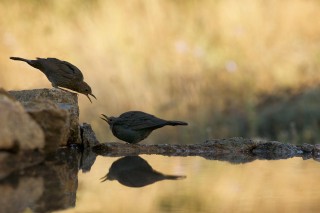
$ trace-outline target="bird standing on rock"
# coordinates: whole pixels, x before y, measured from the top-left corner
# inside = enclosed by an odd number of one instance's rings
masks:
[[[9,57],[13,60],[23,61],[27,63],[31,66],[39,70],[45,74],[48,79],[52,84],[52,86],[56,88],[61,87],[69,89],[83,94],[87,96],[91,103],[92,102],[89,96],[90,95],[96,99],[96,97],[92,93],[91,88],[85,81],[84,83],[84,78],[82,73],[77,67],[66,61],[64,61],[54,58],[38,58],[35,60],[30,60],[18,57]]]
[[[103,114],[101,118],[108,123],[112,132],[117,138],[132,144],[138,143],[148,137],[153,130],[169,125],[173,126],[180,125],[188,125],[188,123],[180,121],[169,121],[158,118],[150,114],[145,113],[140,111],[130,111],[122,114],[118,117],[109,117]]]

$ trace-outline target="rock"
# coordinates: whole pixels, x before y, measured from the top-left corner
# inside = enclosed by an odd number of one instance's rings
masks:
[[[205,141],[205,143],[201,146],[207,147],[215,148],[216,152],[231,153],[237,153],[250,152],[257,144],[257,142],[251,139],[247,139],[239,137],[233,137],[235,138],[223,139],[213,139]]]
[[[78,187],[78,169],[80,158],[80,150],[73,148],[60,148],[54,153],[45,159],[47,160],[42,164],[27,170],[25,175],[32,175],[36,174],[42,176],[45,184],[44,192],[40,198],[32,207],[33,212],[53,212],[59,210],[70,208],[75,206],[76,202],[76,195]]]
[[[0,152],[0,180],[6,177],[16,170],[19,170],[33,166],[37,164],[38,164],[44,160],[44,155],[38,151],[34,150],[30,150],[32,151],[25,151],[17,153],[13,153],[5,152],[4,151]]]
[[[305,144],[302,144],[301,148],[303,152],[307,152],[310,153],[314,150],[314,146],[313,145],[304,143]]]
[[[208,140],[204,143],[196,144],[157,144],[153,145],[141,144],[115,143],[102,143],[94,146],[92,149],[95,153],[105,156],[130,156],[144,154],[156,154],[170,156],[200,156],[212,160],[216,160],[227,161],[233,163],[244,163],[259,159],[274,159],[272,160],[290,158],[295,156],[299,157],[310,158],[310,153],[303,153],[299,147],[294,145],[273,141],[255,140],[236,137],[235,138],[225,139],[218,139]]]
[[[2,195],[0,201],[0,212],[12,213],[19,212],[51,212],[69,208],[75,206],[76,198],[76,193],[78,186],[78,167],[80,158],[80,154],[79,150],[70,148],[60,148],[54,153],[50,153],[43,163],[14,172],[6,178],[0,181],[0,188]]]
[[[297,146],[290,144],[282,143],[275,141],[263,141],[261,142],[256,144],[256,148],[255,146],[251,151],[253,154],[257,155],[261,159],[269,159],[267,160],[276,159],[284,159],[293,157],[299,155],[299,150]]]
[[[85,123],[80,126],[82,142],[84,147],[80,164],[80,169],[81,167],[82,172],[87,172],[91,170],[91,168],[95,161],[97,154],[92,151],[91,148],[99,144],[98,140],[97,140],[94,132],[92,129],[90,124],[87,124]]]
[[[84,123],[80,126],[81,132],[81,136],[83,145],[85,149],[92,147],[98,144],[99,144],[99,142],[96,138],[94,131],[92,129],[91,125],[86,123]]]
[[[19,151],[37,149],[42,149],[44,146],[44,134],[42,130],[39,126],[25,111],[22,105],[17,101],[12,98],[7,92],[0,88],[0,150],[5,150],[17,152]]]
[[[80,136],[79,119],[79,114],[78,99],[77,94],[59,89],[51,88],[53,89],[37,89],[31,90],[13,91],[9,91],[10,94],[22,103],[29,102],[44,100],[46,101],[49,100],[56,104],[61,109],[66,110],[69,114],[69,123],[70,131],[67,143],[69,144],[76,143],[80,144],[81,142]],[[30,104],[25,104],[23,105],[27,106]],[[25,109],[29,112],[28,108]],[[37,121],[40,122],[42,121]]]
[[[7,181],[0,183],[1,197],[0,202],[1,208],[0,212],[11,213],[23,212],[27,212],[26,209],[28,209],[31,203],[35,203],[40,197],[42,195],[45,188],[43,179],[39,177],[22,177],[15,183],[11,183]]]
[[[316,152],[320,153],[320,144],[315,144],[314,147],[314,152]]]
[[[157,144],[153,145],[141,144],[115,143],[105,143],[99,144],[93,147],[93,151],[98,154],[105,155],[109,155],[113,156],[113,154],[121,156],[129,155],[150,154],[158,154],[180,156],[208,156],[225,154],[234,153],[251,153],[251,150],[256,147],[257,144],[258,143],[250,139],[238,138],[232,138],[228,139],[219,139],[207,140],[206,142],[199,144]]]
[[[59,146],[66,146],[70,135],[70,124],[69,113],[65,110],[58,108],[58,106],[49,100],[35,100],[30,102],[22,102],[22,103],[29,114],[40,126],[45,134],[45,146],[44,150],[47,152],[51,152],[57,150]]]
[[[313,154],[313,158],[318,161],[320,161],[320,144],[315,144],[314,147]]]

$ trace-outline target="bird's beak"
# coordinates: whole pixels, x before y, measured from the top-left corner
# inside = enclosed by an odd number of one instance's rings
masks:
[[[86,95],[90,101],[92,104],[92,102],[89,96],[90,95],[96,99],[98,99],[92,94],[86,94]]]
[[[109,117],[103,114],[100,115],[104,116],[100,118],[105,121],[109,124]]]
[[[106,182],[104,181],[111,180],[109,181],[116,180],[114,178],[110,177],[110,173],[108,173],[108,174],[101,178],[100,177],[101,182]]]
[[[96,99],[96,100],[98,99],[94,96],[96,95],[93,95],[91,92],[89,95],[90,95]]]

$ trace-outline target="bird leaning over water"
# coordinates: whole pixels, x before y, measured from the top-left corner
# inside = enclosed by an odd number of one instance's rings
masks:
[[[101,119],[108,123],[113,134],[119,139],[127,142],[133,144],[137,143],[143,140],[148,137],[153,130],[169,125],[173,126],[180,125],[188,125],[188,123],[180,121],[169,121],[158,118],[150,114],[139,111],[130,111],[122,114],[118,117],[109,117],[103,114],[102,115]]]
[[[66,61],[64,61],[54,58],[38,58],[35,60],[30,60],[18,57],[9,57],[13,60],[23,61],[27,63],[31,66],[39,70],[45,74],[48,79],[52,84],[52,86],[56,88],[61,87],[69,89],[83,94],[87,96],[91,103],[92,102],[89,96],[90,95],[96,99],[96,98],[92,93],[91,87],[85,82],[84,83],[84,78],[82,73],[77,67]]]

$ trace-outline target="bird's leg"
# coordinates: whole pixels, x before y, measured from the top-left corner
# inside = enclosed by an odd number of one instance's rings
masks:
[[[61,90],[74,94],[78,94],[78,93],[71,91],[60,87],[56,87],[59,88]]]
[[[52,84],[53,88],[55,89],[59,89],[64,91],[67,92],[75,94],[78,94],[71,91],[58,86],[53,83]]]
[[[52,82],[52,86],[53,88],[51,89],[56,90],[54,89],[59,89],[58,86],[53,83]]]
[[[56,84],[52,83],[51,83],[53,88],[56,88],[57,90],[58,86]]]

